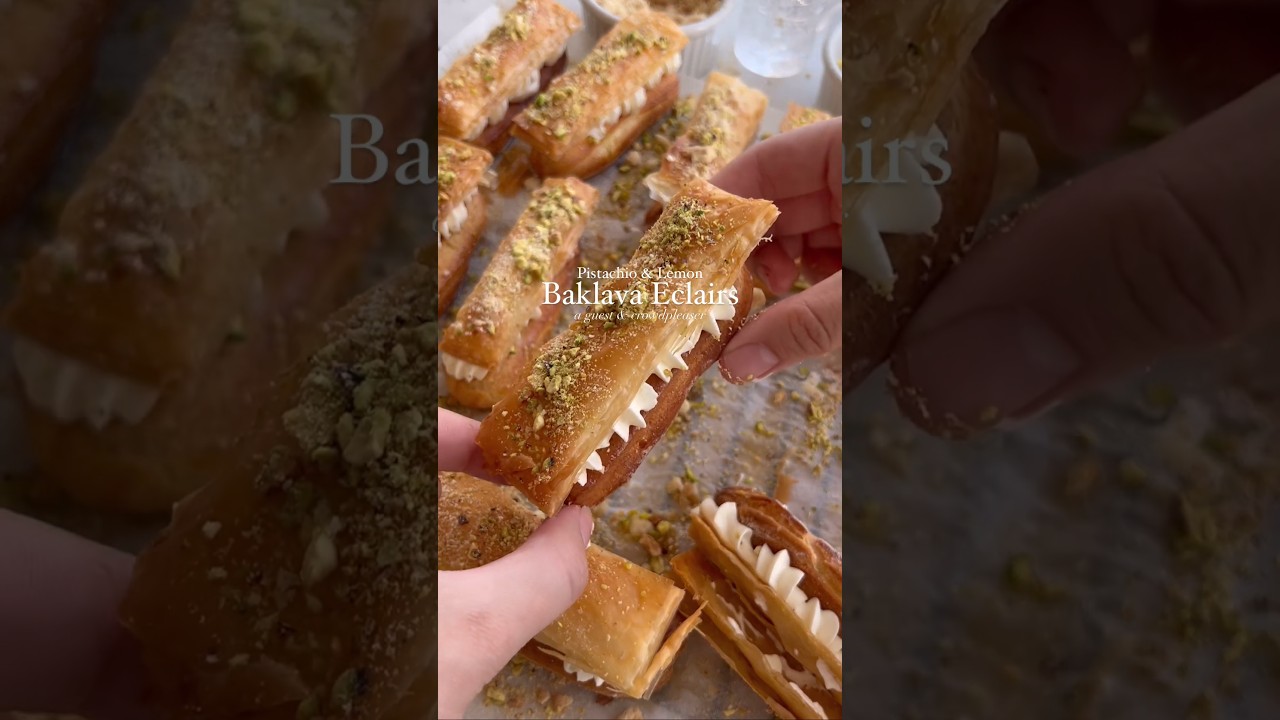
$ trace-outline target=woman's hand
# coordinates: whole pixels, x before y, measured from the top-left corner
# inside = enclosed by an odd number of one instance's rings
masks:
[[[752,264],[757,275],[775,295],[788,295],[801,273],[815,285],[772,306],[750,321],[727,346],[720,362],[723,375],[732,382],[759,380],[808,358],[824,355],[839,349],[841,338],[841,235],[842,121],[836,118],[770,138],[746,151],[712,179],[714,185],[742,197],[767,199],[775,203],[782,214],[772,228],[773,241],[761,243],[754,254]]]
[[[537,530],[519,549],[504,558],[472,570],[439,573],[439,705],[441,718],[461,718],[466,706],[525,644],[567,610],[584,590],[587,580],[585,548],[589,545],[594,522],[589,509],[571,506],[563,508]],[[479,423],[446,410],[439,410],[440,470],[459,471],[483,477],[479,453],[474,441]]]

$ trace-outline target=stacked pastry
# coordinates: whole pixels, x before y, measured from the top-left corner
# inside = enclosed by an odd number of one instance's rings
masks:
[[[497,23],[480,42],[457,58],[441,57],[441,65],[449,67],[439,80],[438,111],[440,135],[462,140],[494,152],[500,150],[506,143],[513,120],[566,64],[565,49],[569,37],[582,26],[582,19],[553,0],[519,0],[505,15],[492,14]]]
[[[25,267],[7,319],[16,336],[15,357],[29,404],[34,450],[43,473],[85,503],[137,512],[162,511],[193,488],[202,467],[226,451],[254,411],[257,391],[315,341],[319,321],[344,300],[379,229],[395,183],[330,187],[339,159],[339,125],[330,114],[369,111],[384,119],[390,146],[420,130],[429,15],[416,1],[289,0],[267,4],[198,0],[106,150],[91,165],[62,213],[54,236]]]
[[[679,70],[682,50],[689,40],[671,19],[660,13],[646,11],[632,14],[617,23],[582,61],[557,78],[515,118],[512,134],[531,148],[531,165],[542,177],[571,176],[587,179],[606,169],[639,138],[641,134],[674,106],[679,94]]]
[[[553,515],[567,500],[580,505],[596,505],[627,481],[673,420],[695,380],[714,363],[747,316],[752,304],[754,282],[744,263],[779,214],[769,201],[744,199],[718,189],[703,180],[694,180],[675,195],[625,267],[599,291],[596,306],[544,347],[527,379],[508,391],[482,423],[477,439],[489,470],[518,489],[546,514]]]
[[[728,488],[705,500],[693,512],[690,529],[696,548],[673,558],[672,567],[681,585],[691,594],[684,606],[688,612],[701,612],[709,619],[698,628],[731,667],[783,718],[836,719],[842,716],[842,560],[830,545],[816,537],[779,502],[757,491],[744,488]]]
[[[533,357],[553,331],[564,306],[558,303],[545,303],[545,282],[565,287],[571,285],[576,268],[579,240],[597,203],[598,191],[581,181],[571,178],[545,180],[500,246],[478,282],[443,334],[440,348],[449,396],[464,406],[486,410],[528,376]]]
[[[932,287],[971,246],[993,192],[999,133],[992,96],[970,57],[986,26],[1004,4],[1004,0],[868,0],[846,8],[846,52],[860,59],[847,68],[844,102],[852,117],[861,119],[845,139],[847,173],[855,179],[844,187],[844,213],[850,227],[845,236],[843,266],[854,272],[844,287],[844,384],[855,388],[888,354],[895,338]]]
[[[587,549],[588,583],[583,595],[559,618],[531,640],[521,654],[551,671],[600,694],[646,698],[668,678],[672,661],[686,638],[698,624],[699,612],[694,608],[682,622],[676,615],[685,594],[673,582],[594,545]],[[512,552],[525,541],[541,522],[535,512],[525,507],[511,490],[470,476],[448,473],[441,475],[439,554],[441,570],[464,570],[492,562]]]
[[[765,94],[746,85],[740,80],[718,72],[711,72],[684,132],[675,141],[664,157],[659,170],[644,179],[656,204],[650,214],[654,219],[665,203],[681,188],[695,178],[708,180],[755,141],[769,99]]]
[[[437,220],[438,248],[438,283],[440,290],[440,308],[445,309],[452,305],[455,294],[465,278],[471,257],[477,246],[487,222],[489,200],[485,189],[493,183],[490,168],[494,158],[489,151],[440,135],[437,168],[438,215]]]

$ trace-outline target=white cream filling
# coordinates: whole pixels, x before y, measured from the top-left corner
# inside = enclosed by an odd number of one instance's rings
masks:
[[[464,139],[470,141],[477,139],[489,126],[502,120],[512,104],[525,101],[537,95],[541,87],[541,73],[543,68],[553,65],[559,59],[559,53],[532,71],[523,84],[509,97],[498,103],[486,118],[482,119],[474,129]]]
[[[489,369],[465,361],[442,351],[439,356],[448,375],[457,379],[470,382],[482,379],[488,375]]]
[[[620,105],[613,108],[607,116],[594,128],[588,133],[588,137],[595,142],[601,142],[607,134],[609,129],[619,122],[622,117],[637,112],[647,104],[648,98],[647,90],[654,88],[668,75],[676,73],[681,65],[681,54],[676,54],[660,68],[655,73],[643,86],[639,88]]]
[[[13,342],[13,356],[27,396],[34,406],[61,422],[68,423],[84,420],[96,430],[102,430],[115,419],[130,425],[140,423],[159,400],[159,388],[140,383],[93,367],[77,359],[57,352],[26,338],[18,337]],[[278,253],[283,252],[291,235],[296,232],[315,232],[324,228],[330,219],[330,209],[322,191],[317,190],[307,196],[292,230],[280,236],[273,248]],[[257,277],[249,289],[250,307],[261,304],[262,278]]]
[[[832,651],[838,658],[842,658],[842,639],[840,635],[840,618],[836,613],[822,608],[819,599],[808,597],[799,586],[805,576],[804,572],[791,566],[788,551],[784,549],[776,553],[765,544],[754,548],[751,543],[753,530],[738,521],[736,502],[729,502],[719,506],[710,498],[706,498],[693,513],[700,513],[703,519],[711,525],[722,542],[734,550],[740,559],[754,570],[757,577],[764,581],[805,626],[814,638]]]
[[[469,218],[468,206],[479,191],[478,187],[471,190],[465,198],[440,222],[438,236],[438,243],[449,238],[460,230]]]
[[[68,423],[83,419],[96,430],[101,430],[114,419],[131,425],[140,422],[153,408],[159,397],[160,389],[102,371],[22,337],[16,337],[13,342],[13,356],[27,396],[34,406],[61,422]]]
[[[905,183],[876,182],[865,189],[853,210],[852,231],[843,249],[842,266],[860,274],[879,292],[889,295],[895,283],[896,276],[883,238],[884,234],[916,234],[930,232],[942,217],[942,200],[937,188],[926,181],[928,175],[921,157],[923,147],[946,141],[939,128],[935,125],[924,138],[913,136],[908,138],[909,146],[905,142],[899,155],[899,175]]]
[[[585,486],[588,470],[603,472],[603,464],[598,451],[608,447],[614,435],[618,435],[625,443],[628,439],[631,427],[647,428],[643,414],[657,405],[658,393],[646,380],[655,375],[667,382],[675,369],[688,370],[683,355],[694,348],[704,332],[710,334],[717,340],[722,334],[718,321],[732,319],[737,311],[733,303],[719,303],[712,306],[692,322],[684,333],[676,333],[672,345],[665,348],[633,396],[627,407],[611,425],[611,432],[605,435],[597,449],[590,454],[577,475],[577,484]]]
[[[795,670],[778,655],[764,655],[765,664],[773,671],[782,675],[787,682],[810,707],[816,713],[817,717],[823,718],[827,717],[821,706],[806,694],[797,678],[813,680],[812,674],[805,672],[800,672]],[[811,688],[815,685],[806,685]]]
[[[606,682],[603,678],[577,668],[565,660],[564,665],[565,670],[576,677],[577,680],[583,682],[593,682],[597,687],[601,686]]]

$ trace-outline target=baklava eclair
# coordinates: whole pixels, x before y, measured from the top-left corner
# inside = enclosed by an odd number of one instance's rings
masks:
[[[755,490],[728,487],[693,510],[690,531],[696,548],[673,558],[672,567],[677,580],[690,594],[683,607],[690,612],[701,612],[707,620],[698,628],[734,670],[783,718],[833,719],[842,717],[842,559],[830,545],[816,537],[779,502]]]
[[[405,119],[404,104],[423,100],[413,89],[421,70],[393,90],[398,100],[378,105],[374,99],[412,60],[414,49],[424,45],[430,28],[428,12],[411,0],[239,2],[197,0],[108,146],[90,165],[62,212],[53,238],[26,264],[6,319],[15,336],[13,351],[34,424],[41,428],[37,458],[46,474],[87,503],[134,511],[161,511],[191,489],[192,466],[203,462],[174,433],[213,433],[202,417],[223,412],[204,405],[216,384],[200,382],[211,375],[238,393],[252,392],[282,365],[263,366],[274,348],[243,361],[220,362],[231,338],[271,326],[262,313],[327,313],[346,296],[341,284],[368,249],[386,203],[368,196],[342,209],[329,204],[344,188],[330,187],[340,161],[340,125],[331,115],[381,108],[391,125]],[[110,462],[99,476],[94,461],[74,472],[75,458],[108,457],[118,449],[122,463]],[[315,287],[296,308],[274,306],[308,280]],[[324,249],[289,247],[311,240],[324,244]],[[125,466],[147,468],[143,478],[119,469]],[[103,432],[130,436],[119,444]]]
[[[99,42],[114,3],[110,0],[17,0],[0,4],[0,221],[17,209],[45,172],[68,118],[90,81]]]
[[[992,195],[998,167],[1000,136],[994,98],[971,56],[988,24],[1006,0],[867,0],[850,6],[845,18],[847,52],[860,59],[846,67],[844,104],[860,120],[844,138],[846,175],[842,203],[846,222],[842,266],[852,271],[843,286],[845,358],[843,380],[846,391],[855,387],[888,356],[898,335],[932,289],[974,244]],[[916,417],[926,414],[907,387],[898,392],[899,403]],[[944,419],[919,417],[922,424],[939,428]]]
[[[562,304],[545,302],[545,282],[568,288],[574,281],[579,240],[598,201],[598,191],[578,179],[548,179],[533,195],[530,202],[496,252],[479,281],[457,312],[454,320],[443,333],[440,350],[449,396],[464,406],[486,410],[527,377],[532,356],[548,338],[560,316]]]
[[[686,594],[669,579],[638,566],[593,544],[587,549],[588,583],[582,595],[560,618],[536,635],[520,653],[554,673],[601,694],[645,699],[668,678],[670,667],[684,641],[699,623],[699,614],[696,607],[681,621],[677,613]],[[466,475],[446,472],[440,476],[439,558],[441,570],[466,570],[498,560],[517,549],[542,522],[534,511],[521,504],[513,491]]]
[[[431,717],[436,657],[437,502],[435,405],[437,369],[436,296],[433,269],[413,263],[351,302],[329,322],[322,348],[281,376],[262,400],[261,412],[235,448],[211,460],[201,475],[208,484],[175,507],[170,527],[140,555],[119,617],[142,651],[160,718],[365,718],[372,720]]]
[[[255,414],[262,391],[281,371],[304,356],[321,340],[323,321],[354,294],[370,253],[382,235],[399,186],[389,179],[372,184],[330,186],[323,194],[323,221],[292,232],[284,252],[265,267],[260,298],[228,327],[222,346],[186,377],[168,387],[145,418],[135,424],[115,422],[100,428],[82,422],[68,423],[33,408],[26,413],[28,436],[43,479],[53,482],[78,502],[98,508],[135,513],[167,512],[175,502],[195,489],[210,458],[226,453]],[[371,101],[365,111],[380,118],[386,131],[378,145],[389,157],[402,142],[419,135],[427,114],[428,89],[424,79],[431,57],[430,43],[423,43]],[[377,171],[374,155],[363,152],[351,160],[357,177],[368,177]]]
[[[645,183],[658,206],[665,204],[677,191],[694,178],[709,179],[747,148],[756,139],[761,120],[768,105],[766,94],[745,85],[740,79],[713,71],[707,78],[705,88],[699,97],[687,126],[666,154],[658,171],[645,178]]]
[[[558,78],[516,117],[512,133],[531,147],[531,166],[542,177],[574,176],[586,179],[606,169],[649,127],[673,107],[678,98],[681,52],[689,40],[672,20],[661,13],[648,11],[632,13],[617,23],[585,58]]]
[[[221,343],[230,324],[252,297],[266,263],[275,256],[290,231],[315,217],[317,193],[333,179],[335,155],[315,149],[339,147],[339,130],[330,113],[360,111],[366,97],[392,73],[428,22],[411,0],[378,0],[355,4],[342,0],[292,0],[271,4],[198,0],[110,144],[88,169],[64,210],[53,239],[26,265],[8,318],[22,352],[60,365],[59,383],[26,384],[33,403],[74,419],[138,421],[153,404],[163,386],[189,370]]]
[[[461,139],[495,153],[505,144],[514,117],[565,65],[565,50],[568,40],[583,24],[580,17],[553,0],[519,0],[485,39],[454,62],[439,80],[438,101],[439,130],[441,135]]]
[[[437,175],[438,195],[437,229],[438,233],[438,283],[440,290],[439,306],[442,310],[450,306],[458,289],[466,276],[469,262],[487,222],[489,200],[485,190],[494,182],[490,168],[494,157],[487,151],[460,141],[441,136],[439,142]]]
[[[832,115],[824,111],[790,102],[786,113],[780,125],[779,132],[783,133],[830,119]]]
[[[542,350],[527,379],[511,390],[482,422],[477,440],[489,470],[517,488],[546,514],[552,515],[568,500],[581,505],[595,505],[625,483],[674,418],[696,378],[715,362],[728,342],[745,321],[752,305],[754,282],[743,264],[779,214],[772,202],[740,198],[697,179],[674,196],[657,222],[645,233],[634,256],[614,277],[581,299],[592,308]]]

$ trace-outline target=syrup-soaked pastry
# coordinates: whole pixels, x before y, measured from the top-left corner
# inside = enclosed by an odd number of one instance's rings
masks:
[[[675,23],[662,13],[645,11],[622,18],[601,40],[586,58],[560,76],[516,117],[512,135],[530,145],[532,168],[542,177],[574,176],[585,179],[598,174],[614,162],[642,133],[672,108],[678,99],[681,52],[689,40]]]
[[[813,108],[803,106],[793,102],[789,102],[787,111],[781,123],[779,133],[785,132],[821,122],[832,118],[832,114]]]
[[[199,466],[220,427],[240,428],[251,402],[239,403],[218,393],[250,393],[296,356],[279,346],[295,344],[288,330],[277,334],[263,317],[283,312],[322,317],[346,298],[344,287],[369,248],[386,203],[369,194],[356,200],[331,184],[339,163],[340,127],[331,114],[381,108],[390,123],[404,123],[420,98],[422,54],[431,26],[429,14],[410,0],[232,3],[198,0],[104,152],[89,167],[62,212],[53,237],[25,266],[6,320],[14,333],[14,357],[36,433],[37,460],[47,476],[84,502],[129,511],[161,511],[193,488],[191,465]],[[255,333],[255,348],[224,351],[246,332]],[[399,77],[398,99],[379,94]],[[273,346],[259,338],[264,332],[280,335]],[[289,247],[314,240],[323,248]]]
[[[588,583],[582,595],[560,618],[536,635],[520,653],[558,675],[603,695],[646,698],[669,677],[671,665],[686,638],[698,626],[699,616],[696,607],[681,621],[677,613],[685,594],[670,579],[649,571],[593,544],[587,549]],[[492,562],[517,549],[542,521],[536,512],[520,502],[513,490],[462,474],[444,472],[440,477],[440,513],[439,554],[441,570],[466,570]]]
[[[0,5],[0,159],[0,220],[17,209],[45,171],[52,158],[65,123],[90,81],[97,49],[113,4],[108,0],[12,0]]]
[[[568,40],[582,25],[582,18],[553,0],[519,0],[476,46],[453,62],[439,81],[438,102],[439,131],[441,135],[461,139],[495,153],[505,144],[514,118],[566,66],[565,51]]]
[[[896,338],[933,287],[973,244],[992,194],[998,154],[999,132],[993,97],[970,57],[983,31],[1005,0],[871,0],[849,6],[844,27],[846,52],[857,60],[846,66],[844,103],[847,114],[860,120],[845,138],[847,182],[843,190],[845,227],[842,265],[853,272],[844,285],[844,387],[854,388],[888,356]]]
[[[44,480],[51,481],[81,504],[131,513],[161,513],[196,488],[211,457],[227,452],[254,416],[262,389],[289,365],[303,357],[321,340],[323,320],[352,296],[370,252],[382,234],[398,188],[391,178],[368,185],[331,185],[323,194],[326,210],[323,224],[293,232],[284,253],[267,265],[260,301],[227,327],[224,345],[196,370],[162,395],[154,409],[136,424],[112,423],[99,429],[87,423],[66,423],[34,408],[27,409],[28,434]],[[425,121],[431,44],[423,42],[365,109],[382,120],[385,133],[378,146],[390,156],[402,142],[418,135]],[[377,170],[372,153],[361,153],[352,159],[355,175],[368,178]]]
[[[709,179],[745,150],[757,137],[761,120],[768,105],[768,99],[765,94],[746,85],[739,79],[717,72],[711,72],[684,131],[665,155],[659,170],[645,178],[645,184],[658,205],[664,204],[680,189],[694,178]]]
[[[477,438],[487,469],[518,489],[548,516],[569,500],[580,505],[595,506],[626,481],[674,419],[694,380],[713,364],[746,318],[753,302],[754,282],[743,264],[779,215],[772,202],[737,197],[696,179],[674,196],[657,222],[644,235],[634,256],[612,279],[580,299],[593,308],[542,350],[528,378],[501,400],[482,423]]]
[[[489,200],[485,189],[493,184],[493,174],[490,168],[494,157],[486,150],[442,136],[439,140],[437,181],[438,189],[438,284],[440,288],[440,309],[450,307],[457,291],[466,276],[468,265],[487,222]]]
[[[198,0],[102,155],[90,165],[62,213],[51,240],[24,267],[7,321],[14,334],[14,353],[29,403],[66,423],[83,420],[100,428],[112,423],[139,423],[162,396],[219,350],[236,318],[253,305],[267,264],[279,255],[292,229],[323,224],[326,209],[318,194],[331,182],[338,164],[337,150],[340,128],[332,113],[356,113],[401,64],[413,45],[428,36],[429,14],[415,1],[287,0],[269,4]]]
[[[561,315],[562,303],[545,303],[544,283],[557,282],[559,287],[570,287],[574,281],[579,240],[598,201],[598,191],[578,179],[549,179],[538,189],[446,330],[441,340],[441,363],[445,370],[448,395],[463,406],[486,410],[527,377],[534,354],[549,337]]]
[[[261,412],[236,447],[211,460],[201,476],[209,483],[175,507],[170,527],[140,555],[119,619],[142,650],[158,716],[189,718],[432,718],[436,658],[437,501],[435,404],[437,373],[435,270],[412,263],[351,302],[327,324],[323,347],[279,377],[262,399]]]
[[[724,658],[781,718],[842,718],[842,558],[829,544],[814,535],[779,502],[753,489],[727,487],[692,510],[690,532],[696,548],[673,558],[672,567],[677,580],[690,594],[683,606],[689,612],[700,610],[706,619],[698,629]]]

